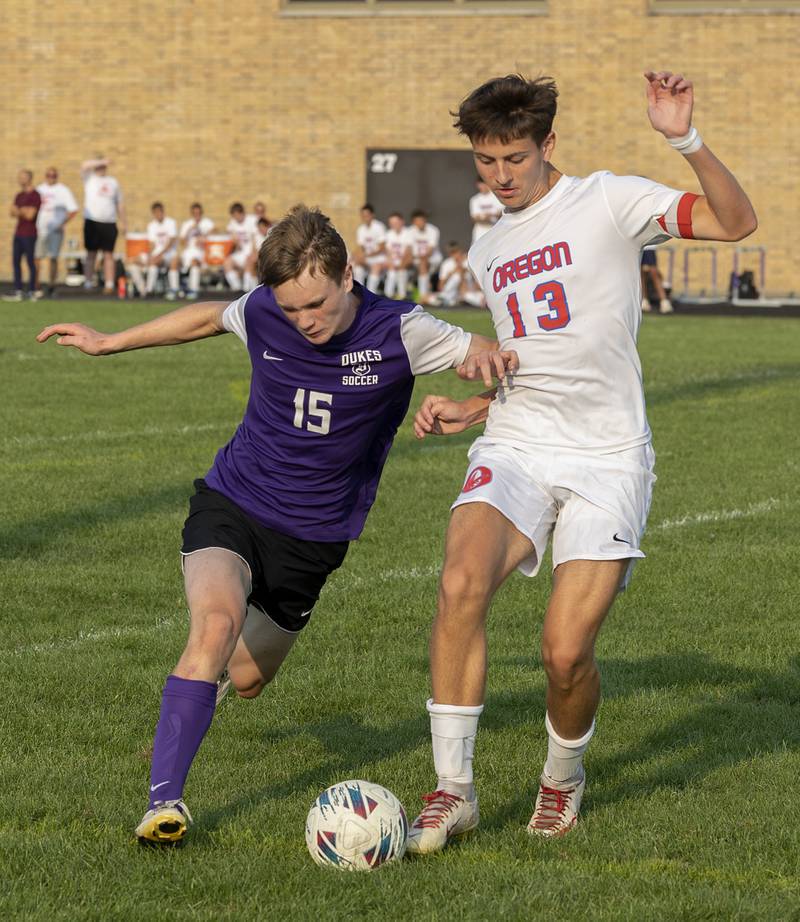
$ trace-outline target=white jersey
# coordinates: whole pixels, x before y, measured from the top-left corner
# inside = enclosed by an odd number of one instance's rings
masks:
[[[409,237],[414,258],[428,257],[431,262],[441,261],[441,254],[439,250],[440,232],[438,228],[430,223],[426,223],[425,227],[421,229],[413,224],[409,227]]]
[[[474,223],[472,241],[474,242],[495,225],[503,213],[503,206],[492,193],[478,193],[472,196],[469,201],[469,210],[470,216]]]
[[[192,217],[184,221],[181,226],[179,236],[180,240],[186,248],[197,249],[202,249],[204,238],[212,232],[214,228],[213,220],[207,217],[202,217],[197,223]]]
[[[152,255],[158,255],[166,252],[168,248],[174,247],[174,242],[170,245],[170,241],[177,237],[177,225],[174,219],[166,216],[162,221],[151,220],[148,224],[146,232],[148,240],[152,243]]]
[[[369,225],[362,224],[357,228],[356,237],[356,242],[363,249],[365,257],[370,257],[378,255],[386,239],[386,226],[380,221],[373,219]]]
[[[253,243],[252,236],[252,229],[246,218],[240,222],[232,218],[227,225],[227,232],[234,238],[236,251],[241,254],[249,254],[252,250]]]
[[[411,242],[408,227],[403,227],[400,231],[396,231],[390,228],[386,233],[385,243],[386,251],[389,263],[392,268],[400,268],[406,251],[411,248]]]
[[[62,183],[57,182],[52,184],[45,182],[36,187],[36,191],[41,195],[41,206],[37,215],[36,226],[39,235],[46,235],[58,230],[63,226],[68,214],[77,212],[78,208],[76,201],[70,189]]]
[[[696,197],[639,177],[621,177],[599,171],[585,178],[562,176],[544,197],[520,212],[505,212],[498,223],[469,249],[469,266],[484,291],[502,349],[516,349],[521,364],[512,386],[492,402],[484,436],[488,441],[599,454],[621,451],[649,442],[650,431],[645,412],[641,367],[635,344],[641,316],[640,254],[642,247],[675,236],[691,237],[691,207]]]
[[[84,217],[97,222],[106,223],[115,223],[121,198],[121,192],[118,181],[114,177],[98,175],[92,171],[84,175]]]

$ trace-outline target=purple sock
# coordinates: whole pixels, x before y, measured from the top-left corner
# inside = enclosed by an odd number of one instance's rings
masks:
[[[156,728],[151,767],[150,808],[159,802],[181,799],[188,771],[211,722],[215,709],[217,686],[212,682],[184,679],[170,674],[166,680],[163,692],[159,721]]]

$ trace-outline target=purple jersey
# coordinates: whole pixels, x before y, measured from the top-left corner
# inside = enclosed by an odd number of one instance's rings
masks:
[[[411,303],[388,300],[357,285],[354,290],[362,298],[353,324],[345,331],[319,347],[306,340],[285,318],[268,287],[260,286],[227,307],[224,316],[225,329],[238,334],[247,345],[252,367],[250,394],[244,418],[230,442],[219,451],[206,479],[208,485],[228,497],[262,525],[301,539],[317,541],[353,540],[360,534],[375,496],[382,469],[396,432],[407,411],[416,375],[444,370],[464,361],[471,335],[436,318]]]

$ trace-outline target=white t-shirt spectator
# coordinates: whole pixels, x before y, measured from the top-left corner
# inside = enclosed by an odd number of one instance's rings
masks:
[[[117,219],[118,208],[121,197],[121,192],[119,184],[115,177],[107,176],[101,176],[91,172],[84,179],[84,217],[90,220],[103,223],[115,223]]]
[[[162,221],[152,220],[147,224],[147,236],[152,244],[152,251],[153,255],[159,255],[166,251],[171,242],[177,237],[177,226],[175,220],[170,217],[165,217]],[[171,246],[174,247],[174,241]]]
[[[41,206],[37,216],[37,231],[39,235],[46,235],[60,229],[63,225],[68,214],[78,211],[78,207],[76,201],[70,189],[62,183],[51,183],[40,183],[36,190],[41,196]]]

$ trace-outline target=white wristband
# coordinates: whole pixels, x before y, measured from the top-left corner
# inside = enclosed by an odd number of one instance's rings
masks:
[[[685,136],[677,138],[667,138],[668,144],[684,156],[697,152],[703,146],[703,142],[696,128],[690,127],[689,131]]]

